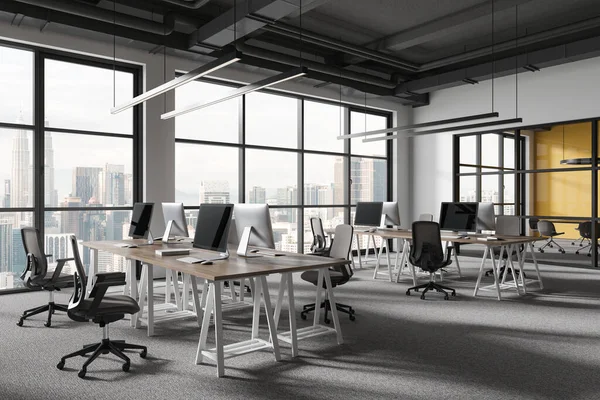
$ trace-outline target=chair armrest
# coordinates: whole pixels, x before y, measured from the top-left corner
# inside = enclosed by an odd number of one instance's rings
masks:
[[[59,259],[57,260],[57,264],[53,274],[52,277],[51,281],[54,282],[58,279],[66,262],[70,261],[74,261],[74,258],[66,258],[64,259]]]
[[[54,255],[50,254],[46,254],[45,257],[48,258],[52,257]]]
[[[88,315],[93,315],[97,309],[105,294],[109,286],[120,286],[125,284],[125,273],[119,272],[114,272],[112,273],[99,273],[95,275],[94,279],[94,283],[91,291],[88,297],[89,299],[93,298],[92,303],[88,311],[87,310]]]

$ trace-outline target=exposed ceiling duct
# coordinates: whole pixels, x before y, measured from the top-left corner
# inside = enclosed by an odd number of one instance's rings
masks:
[[[159,35],[169,35],[174,31],[175,23],[175,17],[171,14],[165,15],[164,24],[137,17],[132,16],[128,14],[116,13],[110,10],[83,3],[75,2],[66,2],[58,0],[15,0],[15,1],[26,4],[42,7],[49,9],[79,16],[117,25],[124,26]]]
[[[161,0],[164,2],[175,5],[190,9],[198,9],[202,7],[211,1],[212,0],[197,0],[193,1],[179,0]]]

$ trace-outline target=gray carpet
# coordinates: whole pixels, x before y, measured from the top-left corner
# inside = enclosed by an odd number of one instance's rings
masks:
[[[70,398],[121,399],[252,399],[257,398],[338,399],[342,398],[371,399],[387,398],[408,399],[598,399],[600,388],[597,373],[600,369],[600,321],[594,313],[600,308],[600,275],[597,271],[551,266],[541,266],[546,288],[523,297],[507,293],[502,303],[495,300],[492,293],[482,298],[472,298],[478,260],[462,257],[463,279],[451,275],[444,282],[457,289],[457,297],[445,302],[438,293],[429,294],[426,301],[404,294],[410,283],[408,279],[399,284],[372,280],[372,267],[357,271],[354,280],[336,290],[339,301],[353,305],[357,311],[355,322],[341,315],[345,344],[337,347],[334,334],[300,341],[300,357],[292,360],[289,346],[282,343],[282,362],[275,362],[272,353],[265,351],[226,360],[226,378],[217,379],[214,365],[193,365],[199,332],[195,321],[187,321],[157,326],[155,337],[147,338],[144,330],[131,329],[127,320],[112,324],[111,338],[147,345],[150,353],[145,361],[133,353],[130,373],[121,372],[121,362],[109,355],[101,357],[88,368],[88,380],[78,379],[77,372],[85,358],[69,359],[63,372],[55,367],[61,356],[101,338],[101,329],[94,324],[76,323],[63,314],[55,316],[52,329],[43,327],[44,316],[32,317],[21,329],[15,325],[21,311],[44,302],[48,297],[40,292],[0,296],[0,399],[66,399]],[[225,319],[225,342],[249,338],[251,311],[229,314]],[[314,299],[314,288],[296,278],[297,309]],[[273,300],[276,293],[278,278],[272,276],[269,280]],[[284,312],[279,330],[285,330],[288,318]],[[57,301],[67,301],[68,293],[57,295]],[[263,314],[262,336],[266,337],[266,319]],[[215,340],[212,329],[208,341]],[[298,319],[301,326],[309,324]]]

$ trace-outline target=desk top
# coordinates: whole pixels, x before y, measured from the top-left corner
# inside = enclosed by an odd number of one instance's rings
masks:
[[[190,249],[190,256],[194,256],[195,251],[202,251],[192,248],[190,244],[164,245],[159,241],[152,245],[141,246],[136,248],[122,248],[114,245],[118,243],[144,244],[148,242],[143,239],[134,240],[104,241],[83,242],[83,245],[89,248],[107,252],[135,260],[192,275],[212,281],[227,280],[279,273],[298,272],[323,267],[349,264],[350,261],[317,256],[276,251],[286,255],[275,257],[268,256],[250,257],[239,257],[236,253],[236,248],[230,248],[231,255],[227,260],[214,260],[212,265],[190,264],[176,260],[188,255],[168,256],[161,257],[155,254],[155,250],[160,249],[172,248]]]
[[[496,247],[506,245],[526,243],[546,239],[542,237],[526,236],[491,235],[487,234],[469,234],[469,239],[458,238],[458,235],[442,232],[441,237],[442,241],[450,241],[454,243],[467,244],[479,244],[491,247]],[[393,238],[412,239],[412,232],[408,230],[384,229],[378,229],[373,232],[364,232],[366,231],[355,230],[355,233],[359,235],[374,235],[389,239]],[[477,239],[479,238],[484,238],[488,236],[493,236],[502,240],[493,240],[487,241]]]

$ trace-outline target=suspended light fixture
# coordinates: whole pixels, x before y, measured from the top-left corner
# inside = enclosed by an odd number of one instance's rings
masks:
[[[194,111],[208,107],[249,93],[272,86],[290,80],[306,75],[308,72],[307,68],[302,66],[302,50],[300,50],[300,66],[291,70],[279,74],[239,88],[234,90],[222,97],[211,101],[193,104],[184,107],[178,110],[167,112],[161,115],[161,119],[168,119]],[[300,45],[302,48],[302,1],[300,1]],[[236,15],[236,1],[234,1],[234,44],[237,38],[235,17]]]
[[[161,115],[161,119],[168,119],[182,115],[187,113],[205,108],[255,91],[306,75],[307,71],[303,66],[262,80],[239,88],[232,91],[225,95],[224,97],[211,101],[189,105],[177,110],[165,113]]]

